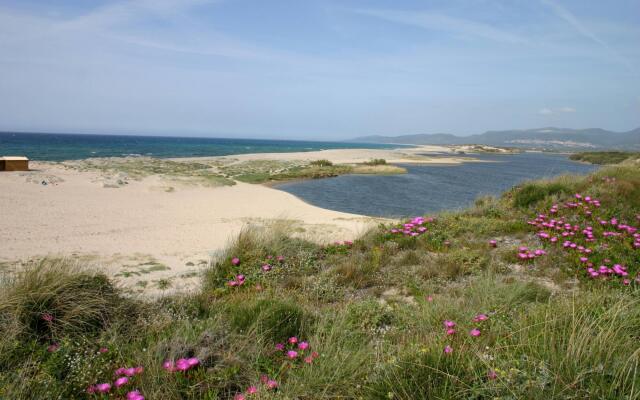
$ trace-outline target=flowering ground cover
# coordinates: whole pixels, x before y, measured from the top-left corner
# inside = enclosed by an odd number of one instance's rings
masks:
[[[479,198],[474,207],[463,211],[419,216],[371,230],[356,240],[318,245],[293,237],[286,227],[243,231],[233,244],[206,270],[201,291],[187,295],[166,297],[153,302],[127,297],[104,276],[62,260],[46,260],[19,275],[5,276],[0,289],[0,398],[29,399],[320,399],[324,398],[369,399],[640,399],[640,232],[640,164],[628,161],[584,177],[568,177],[524,183],[496,198]]]

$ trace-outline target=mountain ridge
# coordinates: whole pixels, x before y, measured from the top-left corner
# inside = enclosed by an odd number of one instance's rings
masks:
[[[551,127],[544,127],[532,129],[492,130],[468,136],[458,136],[450,133],[416,134],[393,136],[373,135],[354,138],[351,142],[427,145],[445,145],[480,144],[498,146],[544,149],[614,149],[629,148],[640,149],[640,127],[626,132],[616,132],[598,128],[575,129]]]

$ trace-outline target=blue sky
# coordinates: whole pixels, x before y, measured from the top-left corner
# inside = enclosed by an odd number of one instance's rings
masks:
[[[487,130],[552,126],[576,128],[597,127],[621,131],[640,127],[640,2],[636,0],[602,1],[572,0],[365,1],[349,0],[190,0],[70,1],[0,0],[0,130],[157,134],[200,136],[315,139],[344,139],[369,134],[452,133],[466,135]]]

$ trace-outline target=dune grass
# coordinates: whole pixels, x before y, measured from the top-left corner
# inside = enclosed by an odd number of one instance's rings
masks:
[[[148,399],[338,399],[640,399],[640,303],[640,287],[636,277],[640,270],[640,253],[631,234],[603,237],[612,225],[594,226],[598,239],[592,259],[599,263],[608,258],[627,267],[628,283],[620,277],[590,278],[574,253],[544,241],[529,222],[558,205],[560,215],[573,223],[582,224],[617,218],[624,226],[637,226],[640,212],[640,169],[628,162],[584,176],[524,183],[496,198],[481,198],[467,211],[440,214],[417,224],[426,231],[401,225],[379,226],[357,240],[321,245],[293,237],[287,225],[245,230],[207,269],[200,292],[165,297],[151,303],[124,297],[107,278],[59,260],[44,260],[40,265],[5,279],[0,290],[0,398],[32,399],[123,398],[128,391],[137,389]],[[86,389],[97,383],[113,383],[117,368],[143,366],[144,372],[132,376],[123,388],[111,388],[109,394],[87,394]],[[575,192],[601,201],[590,216],[583,209],[559,206],[576,202]],[[182,358],[197,358],[199,365],[186,371],[168,372],[162,362]],[[546,249],[546,255],[527,260],[516,257],[521,247]],[[455,334],[447,334],[443,321],[455,322]],[[245,393],[254,386],[258,393]],[[295,358],[285,352],[296,350]]]

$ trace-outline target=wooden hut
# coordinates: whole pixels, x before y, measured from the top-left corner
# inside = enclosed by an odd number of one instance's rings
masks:
[[[29,160],[27,157],[17,156],[5,156],[0,158],[0,171],[29,171]]]

